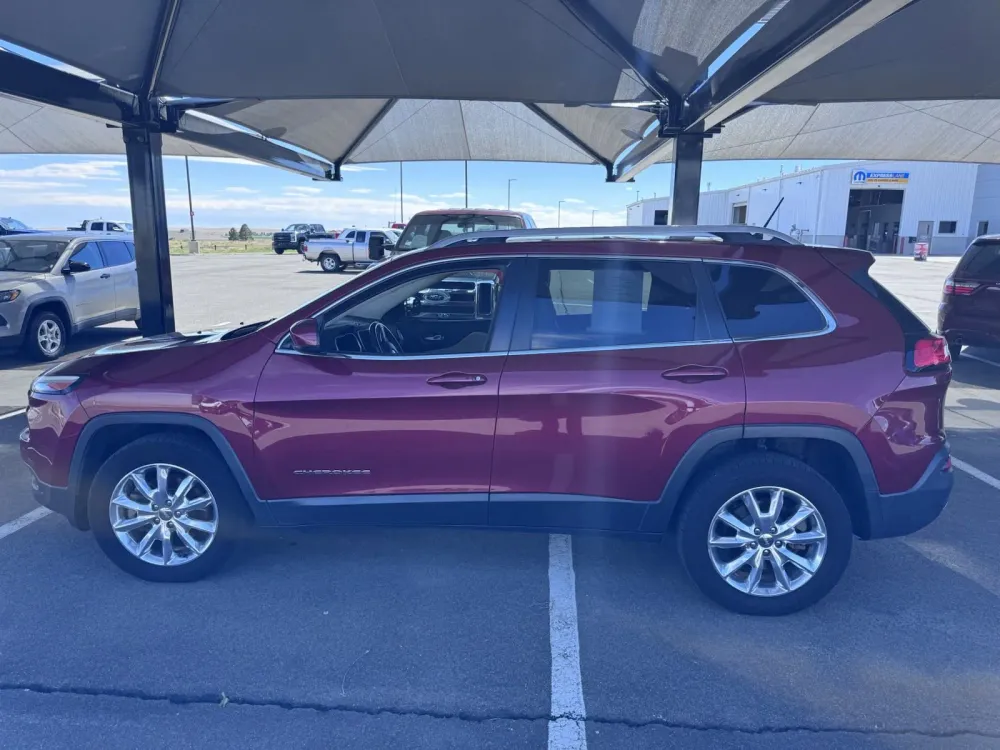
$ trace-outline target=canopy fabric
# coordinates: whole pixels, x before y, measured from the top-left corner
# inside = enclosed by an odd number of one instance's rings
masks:
[[[778,159],[864,159],[1000,163],[1000,103],[999,99],[978,101],[907,101],[762,106],[732,121],[704,144],[704,159],[711,160]],[[659,161],[672,160],[672,148],[666,148]]]
[[[596,162],[593,153],[611,163],[634,139],[624,131],[642,132],[652,120],[651,115],[636,109],[577,107],[547,104],[537,105],[542,114],[522,103],[484,101],[352,99],[312,100],[233,102],[204,110],[210,114],[235,122],[271,137],[291,142],[331,161],[351,163],[409,160],[475,160],[552,162],[592,164]],[[546,115],[575,137],[575,141],[545,119]]]
[[[625,63],[559,0],[434,0],[353,0],[349,2],[316,2],[312,0],[184,0],[180,5],[154,94],[259,99],[373,98],[460,99],[573,103],[627,100],[646,94],[646,89]],[[86,70],[135,93],[140,88],[147,65],[153,57],[162,3],[131,0],[6,0],[2,36],[12,42]],[[591,4],[618,33],[647,55],[658,73],[682,91],[701,78],[711,59],[758,18],[767,0],[592,0]]]

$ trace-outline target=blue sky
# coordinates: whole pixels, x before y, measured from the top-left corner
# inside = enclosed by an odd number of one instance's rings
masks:
[[[393,163],[346,167],[342,183],[315,182],[282,170],[234,160],[190,158],[190,167],[196,227],[226,227],[246,223],[255,229],[274,228],[298,221],[321,222],[331,229],[355,225],[382,225],[399,218],[399,164]],[[670,193],[671,165],[657,165],[640,174],[632,184],[606,184],[603,168],[591,166],[501,162],[469,162],[469,206],[507,208],[507,179],[516,179],[511,185],[511,208],[531,213],[540,226],[557,226],[558,201],[562,200],[562,225],[590,225],[592,216],[599,226],[625,223],[625,206],[639,196],[643,198]],[[0,216],[12,216],[38,228],[63,228],[87,218],[129,219],[130,207],[124,156],[0,155]],[[463,162],[416,162],[403,164],[404,219],[421,209],[464,205]],[[702,187],[728,188],[794,169],[795,165],[805,168],[831,162],[807,161],[746,161],[738,162],[705,162]],[[183,158],[164,158],[169,224],[172,229],[187,226],[187,200]]]

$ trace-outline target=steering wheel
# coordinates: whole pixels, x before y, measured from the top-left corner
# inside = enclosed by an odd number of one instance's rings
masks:
[[[370,333],[377,349],[379,354],[398,355],[403,353],[402,344],[398,335],[388,326],[380,321],[373,321],[368,329]]]

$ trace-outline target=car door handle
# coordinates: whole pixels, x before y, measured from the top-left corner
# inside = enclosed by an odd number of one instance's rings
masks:
[[[451,389],[481,385],[487,382],[486,376],[479,374],[472,374],[457,372],[452,372],[428,378],[427,383],[429,384]]]
[[[109,273],[103,273],[105,274],[101,274],[100,277],[102,279],[107,279],[111,278],[111,274]]]
[[[728,370],[721,367],[694,365],[684,365],[675,368],[669,369],[661,373],[661,377],[670,380],[677,380],[688,383],[695,383],[710,380],[716,380],[725,378],[729,375]]]

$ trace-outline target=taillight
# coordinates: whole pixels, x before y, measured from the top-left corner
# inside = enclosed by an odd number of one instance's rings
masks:
[[[971,295],[982,285],[975,282],[968,282],[956,281],[950,277],[946,281],[944,287],[944,294],[948,295],[965,296]]]
[[[308,243],[303,243],[302,246],[302,251],[303,253],[307,253],[309,251],[309,247]]]
[[[952,362],[945,338],[937,336],[929,336],[915,341],[911,350],[911,364],[909,368],[913,371],[920,371],[930,368],[944,367]]]

